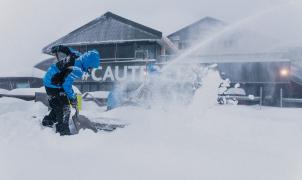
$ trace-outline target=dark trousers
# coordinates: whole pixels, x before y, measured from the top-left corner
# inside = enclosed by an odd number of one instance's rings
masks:
[[[56,131],[62,135],[70,135],[69,125],[70,111],[70,107],[68,98],[66,94],[63,89],[50,88],[46,87],[46,92],[48,96],[49,105],[51,110],[50,111],[49,115],[45,116],[42,122],[42,125],[50,127],[56,126]]]

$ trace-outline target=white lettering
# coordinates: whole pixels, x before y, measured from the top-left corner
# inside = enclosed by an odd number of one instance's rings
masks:
[[[89,79],[89,74],[88,73],[84,73],[83,77],[82,75],[82,80],[85,81],[87,81],[88,77]]]
[[[139,66],[129,66],[128,69],[130,69],[132,74],[132,75],[131,78],[132,76],[132,81],[135,81],[136,77],[136,70],[139,69]]]
[[[144,66],[118,66],[110,67],[112,66],[107,66],[105,72],[103,72],[103,68],[101,67],[100,67],[97,69],[93,69],[91,76],[92,80],[97,81],[116,81],[114,80],[121,81],[128,79],[126,78],[131,78],[130,80],[134,81],[139,80],[137,81],[141,81],[145,80],[146,76],[146,67]],[[114,73],[113,71],[112,67],[113,68],[114,68]]]
[[[93,70],[91,74],[92,79],[95,81],[102,81],[103,78],[101,76],[99,77],[96,76],[96,71],[99,70],[101,71],[102,69],[102,67],[97,68],[99,69],[93,69]]]
[[[126,73],[128,72],[127,69],[129,67],[125,66],[123,68],[123,75],[121,78],[119,75],[120,71],[119,70],[119,66],[115,66],[115,78],[117,81],[121,81],[126,80],[128,74]]]
[[[105,72],[103,79],[103,81],[106,81],[109,77],[111,80],[112,81],[116,80],[114,78],[114,76],[112,70],[110,66],[108,66]]]

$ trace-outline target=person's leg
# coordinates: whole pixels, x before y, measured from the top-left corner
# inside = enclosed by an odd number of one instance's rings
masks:
[[[50,113],[44,117],[42,121],[42,125],[48,127],[53,127],[54,123],[56,123],[56,117],[55,113],[53,109],[51,109]]]
[[[58,119],[59,121],[56,125],[56,129],[59,134],[60,132],[60,135],[70,135],[69,122],[70,112],[70,108],[66,106],[61,109],[60,114]]]
[[[54,123],[57,123],[56,118],[55,107],[56,107],[58,103],[56,98],[59,94],[57,89],[49,88],[46,87],[46,91],[48,96],[48,100],[50,109],[50,113],[44,117],[42,121],[42,125],[48,127],[53,127]]]
[[[58,96],[58,105],[55,109],[56,115],[56,119],[58,123],[56,125],[56,131],[60,133],[60,135],[70,135],[69,123],[70,113],[69,101],[66,95],[62,95]]]

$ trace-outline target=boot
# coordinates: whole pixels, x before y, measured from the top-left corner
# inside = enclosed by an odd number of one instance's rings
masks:
[[[69,127],[69,124],[67,123],[59,123],[57,124],[56,125],[56,131],[58,134],[59,132],[61,136],[70,135],[71,135]]]
[[[43,126],[52,128],[54,124],[54,121],[49,118],[49,116],[45,116],[42,121],[42,124]]]

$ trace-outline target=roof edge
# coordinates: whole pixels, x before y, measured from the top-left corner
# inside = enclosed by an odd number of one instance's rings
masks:
[[[161,38],[162,36],[162,32],[159,31],[149,27],[143,25],[135,22],[131,20],[125,18],[115,14],[109,11],[108,12],[104,14],[104,16],[109,17],[111,17],[115,19],[130,25],[135,26],[148,32],[157,36]]]
[[[161,40],[163,38],[158,38],[160,39],[143,39],[127,40],[119,40],[105,41],[91,42],[75,43],[63,43],[60,45],[71,46],[82,46],[91,45],[108,44],[114,43],[118,44],[130,42],[157,42]],[[50,44],[44,48],[43,47],[42,52],[46,54],[51,55],[50,52],[50,51],[49,47],[55,44],[53,43],[51,44]]]
[[[106,18],[110,17],[119,21],[123,23],[127,24],[131,26],[134,26],[147,32],[153,34],[159,38],[159,39],[163,37],[162,32],[159,31],[148,27],[130,20],[117,15],[109,11],[107,12],[101,16],[91,21],[76,29],[66,35],[65,35],[57,40],[49,44],[42,49],[42,53],[49,54],[50,48],[52,46],[56,44],[60,44],[60,40],[61,42],[65,37],[73,34],[77,32],[82,30],[82,29],[92,25],[98,22],[99,19],[101,18],[108,17]],[[98,42],[99,45],[102,42]]]
[[[174,32],[167,36],[169,38],[174,35],[180,32],[181,31],[182,31],[188,28],[204,21],[210,20],[221,23],[222,25],[226,25],[228,24],[223,21],[209,16],[207,16],[203,18],[188,25],[180,29],[175,32]]]

